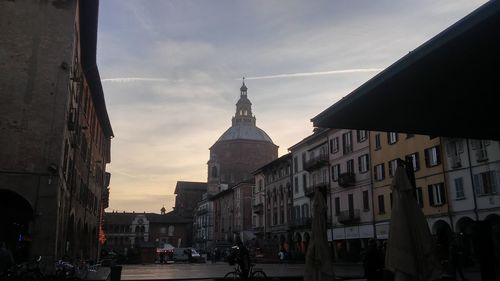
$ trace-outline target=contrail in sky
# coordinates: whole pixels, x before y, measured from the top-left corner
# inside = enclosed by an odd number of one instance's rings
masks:
[[[378,72],[384,70],[381,68],[363,68],[359,69],[354,69],[334,70],[330,71],[314,72],[296,73],[271,75],[263,76],[245,77],[245,79],[250,80],[266,79],[281,78],[297,77],[314,76],[322,75],[341,74],[351,73],[374,72]]]
[[[122,77],[120,78],[109,78],[103,79],[100,81],[105,82],[116,82],[120,83],[135,82],[140,82],[144,81],[151,82],[158,82],[167,81],[167,79],[163,78],[151,78],[131,77]]]

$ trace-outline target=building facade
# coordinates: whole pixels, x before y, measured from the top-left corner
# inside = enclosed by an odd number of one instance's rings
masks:
[[[14,252],[16,261],[22,261],[33,255],[42,255],[49,262],[65,255],[96,259],[98,254],[98,236],[103,209],[107,207],[110,174],[106,172],[106,166],[110,161],[110,143],[113,133],[108,116],[96,61],[97,21],[98,1],[75,1],[62,4],[51,1],[40,3],[19,1],[0,3],[0,16],[10,27],[0,30],[5,58],[0,67],[0,109],[2,116],[0,123],[0,211],[2,224],[0,237]],[[21,22],[19,18],[29,19]]]
[[[176,196],[174,210],[177,215],[190,221],[191,223],[187,226],[188,230],[187,229],[188,234],[186,237],[186,245],[191,246],[195,243],[194,238],[195,231],[194,224],[196,221],[197,211],[199,202],[202,201],[203,194],[207,192],[207,184],[202,182],[198,182],[178,181],[174,193]]]
[[[312,218],[311,209],[314,192],[316,186],[325,191],[324,195],[328,206],[327,214],[331,214],[330,209],[329,175],[328,146],[328,130],[319,129],[315,129],[311,135],[289,148],[292,158],[293,175],[292,179],[293,195],[293,206],[291,226],[290,227],[293,232],[293,244],[294,254],[296,259],[304,259],[311,237],[311,224]]]
[[[369,239],[374,238],[374,225],[372,191],[370,167],[370,152],[369,131],[359,130],[331,129],[329,133],[328,141],[331,181],[331,213],[332,225],[330,237],[334,244],[334,255],[337,260],[357,261],[361,260],[361,253],[367,248]]]
[[[271,162],[254,172],[256,183],[252,193],[252,201],[253,211],[252,222],[254,233],[257,239],[256,243],[256,247],[260,248],[262,254],[268,258],[278,259],[277,253],[281,250],[289,252],[293,252],[293,234],[290,230],[290,225],[292,221],[293,201],[293,196],[291,179],[292,155],[289,153]]]
[[[491,232],[493,253],[497,264],[500,260],[500,146],[498,141],[449,138],[442,138],[443,154],[443,159],[448,190],[449,214],[451,222],[449,231],[452,231],[462,236],[466,251],[470,255],[474,249],[473,240],[478,238],[474,236],[474,222],[484,222],[488,225]]]
[[[187,247],[191,246],[188,240],[190,229],[191,220],[184,218],[174,211],[166,213],[163,207],[160,214],[154,213],[116,212],[106,212],[104,215],[104,231],[106,234],[106,240],[103,246],[103,249],[117,253],[120,262],[127,263],[152,263],[158,260],[157,249],[164,248],[167,243],[175,247]]]

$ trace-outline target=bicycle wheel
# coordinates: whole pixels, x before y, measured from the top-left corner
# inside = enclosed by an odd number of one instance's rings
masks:
[[[224,276],[223,280],[226,281],[241,281],[241,279],[239,275],[236,271],[233,271],[228,273]]]
[[[261,270],[253,271],[250,277],[250,281],[267,281],[267,277],[265,273]]]

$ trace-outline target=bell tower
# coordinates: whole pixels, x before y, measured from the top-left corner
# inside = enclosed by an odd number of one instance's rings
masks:
[[[256,118],[252,114],[252,107],[251,109],[252,104],[247,96],[247,92],[248,88],[245,84],[245,79],[243,76],[243,82],[240,88],[240,97],[236,105],[236,111],[235,115],[232,119],[232,124],[233,126],[241,124],[242,125],[251,125],[256,126]]]

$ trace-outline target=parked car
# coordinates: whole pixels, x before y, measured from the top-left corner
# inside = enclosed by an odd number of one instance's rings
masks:
[[[176,262],[185,262],[202,263],[206,262],[204,258],[193,248],[175,248],[173,252],[173,260]]]

